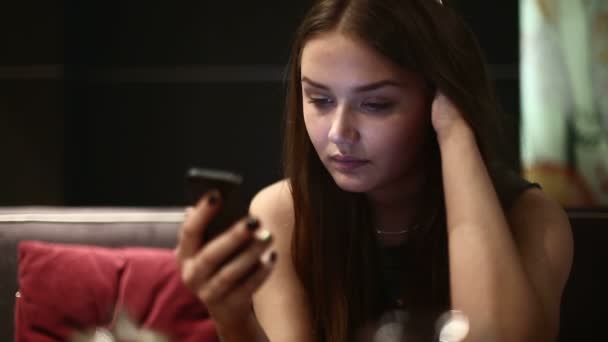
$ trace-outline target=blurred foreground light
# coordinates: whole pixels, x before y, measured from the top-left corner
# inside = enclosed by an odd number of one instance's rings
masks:
[[[438,320],[439,342],[459,342],[465,339],[469,332],[470,326],[468,317],[463,312],[456,310],[452,310],[443,314]]]
[[[408,319],[408,313],[402,310],[393,310],[388,312],[387,312],[380,318],[378,327],[372,339],[373,342],[400,342],[404,340],[405,334],[404,326]]]

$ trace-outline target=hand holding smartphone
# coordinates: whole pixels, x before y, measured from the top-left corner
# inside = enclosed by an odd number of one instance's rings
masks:
[[[202,196],[212,190],[218,190],[222,198],[220,206],[203,204],[197,211],[198,215],[192,215],[185,218],[182,228],[189,231],[185,234],[180,233],[176,253],[184,284],[204,303],[210,316],[217,322],[219,337],[231,336],[234,327],[241,327],[244,317],[252,317],[252,295],[266,280],[276,264],[277,255],[272,246],[272,234],[260,226],[260,222],[256,219],[240,220],[248,214],[248,207],[239,194],[243,179],[240,175],[222,170],[193,168],[188,170],[185,176],[186,193],[189,205],[195,206]],[[191,234],[203,234],[199,239]],[[207,223],[212,214],[212,221]]]
[[[239,190],[244,178],[238,174],[224,170],[194,167],[189,169],[185,176],[186,197],[189,205],[194,206],[204,194],[210,191],[215,190],[219,191],[222,198],[222,207],[217,215],[209,224],[205,229],[203,235],[203,242],[209,241],[219,235],[247,214],[246,210],[241,209],[239,202],[240,198]]]

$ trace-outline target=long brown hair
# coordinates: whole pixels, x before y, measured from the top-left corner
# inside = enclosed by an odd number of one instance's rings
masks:
[[[338,188],[313,148],[303,121],[300,59],[305,42],[318,35],[336,30],[364,42],[398,65],[418,72],[453,100],[463,113],[465,119],[474,130],[485,163],[491,163],[496,155],[494,141],[499,136],[496,100],[489,83],[481,52],[471,31],[445,0],[442,5],[436,0],[318,0],[303,20],[295,38],[289,67],[285,127],[284,166],[286,177],[290,181],[295,211],[295,227],[292,244],[294,265],[309,298],[317,341],[354,341],[357,330],[376,318],[382,309],[379,298],[377,244],[371,226],[371,212],[364,194],[348,193]],[[441,310],[449,306],[446,233],[439,151],[434,138],[429,153],[432,172],[424,215],[425,223],[414,238],[416,279],[409,278],[412,307]]]

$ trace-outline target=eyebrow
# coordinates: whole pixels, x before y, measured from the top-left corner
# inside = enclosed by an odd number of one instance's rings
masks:
[[[360,86],[355,87],[354,90],[356,92],[364,92],[378,89],[384,87],[388,86],[403,87],[403,84],[393,80],[387,79]],[[308,78],[304,76],[301,81],[310,85],[316,88],[325,90],[329,90],[329,87],[320,83],[313,81]]]

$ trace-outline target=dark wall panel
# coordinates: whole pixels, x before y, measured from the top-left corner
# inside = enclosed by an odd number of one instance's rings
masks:
[[[45,80],[0,80],[0,204],[58,204],[63,202],[64,121],[63,110],[63,89],[61,82]]]
[[[2,1],[0,5],[0,67],[16,65],[43,64],[63,64],[64,17],[64,2],[58,1]]]
[[[46,203],[82,205],[87,204],[122,205],[163,205],[182,204],[181,177],[186,167],[193,164],[229,168],[244,172],[247,178],[246,193],[250,194],[280,176],[281,121],[284,103],[282,76],[294,31],[310,1],[280,1],[264,7],[258,2],[229,2],[111,3],[99,1],[67,1],[58,3],[35,4],[26,2],[0,4],[0,42],[8,48],[0,53],[0,81],[4,90],[0,98],[4,152],[7,167],[0,174],[6,195],[0,196],[1,204]],[[479,37],[490,64],[500,67],[497,78],[498,93],[509,115],[506,131],[510,149],[509,160],[517,159],[517,139],[519,100],[517,73],[518,46],[517,29],[517,1],[494,3],[478,0],[454,1]],[[28,69],[32,64],[50,66],[45,69]]]
[[[234,170],[247,176],[244,191],[247,196],[280,177],[280,131],[282,119],[283,90],[281,83],[209,84],[149,84],[127,83],[120,84],[92,83],[82,84],[72,91],[73,102],[71,112],[72,130],[70,134],[68,173],[69,185],[68,202],[73,204],[124,205],[177,205],[183,203],[182,177],[187,167],[193,165]]]
[[[105,2],[94,2],[86,1],[72,4],[67,10],[66,23],[68,62],[78,64],[109,65],[168,65],[209,64],[230,65],[285,64],[289,48],[289,44],[308,1],[278,1],[271,6],[263,5],[256,1],[228,2],[215,1],[146,3],[134,2],[122,2],[116,6],[110,6]]]

